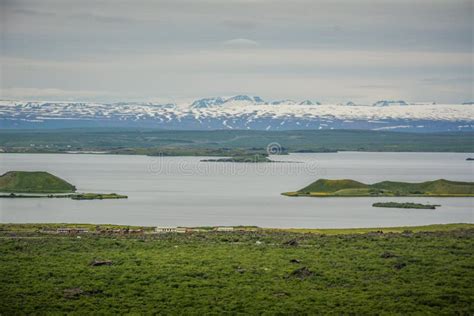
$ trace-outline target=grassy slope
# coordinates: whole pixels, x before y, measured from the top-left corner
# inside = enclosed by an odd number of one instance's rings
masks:
[[[70,193],[75,192],[76,188],[67,182],[47,172],[37,172],[15,171],[11,171],[0,176],[0,192],[36,193]]]
[[[319,179],[301,190],[297,191],[295,195],[300,194],[310,194],[318,197],[317,194],[329,196],[358,196],[368,196],[375,194],[394,196],[425,195],[435,195],[439,196],[448,195],[470,196],[474,195],[474,182],[464,182],[450,181],[442,179],[438,180],[419,183],[414,183],[385,181],[369,185],[352,180],[337,180]]]
[[[443,231],[428,233],[338,235],[334,236],[283,232],[180,234],[140,237],[61,237],[33,234],[0,232],[0,310],[6,314],[43,314],[71,312],[81,314],[114,313],[221,314],[225,313],[268,314],[388,314],[472,314],[474,310],[474,262],[474,228],[453,231],[453,226]],[[292,277],[292,271],[305,266],[314,274],[306,278]],[[111,266],[93,267],[88,264],[95,259],[114,261]],[[292,248],[283,243],[296,238],[300,245]],[[78,289],[83,293],[72,297],[70,289]],[[387,251],[395,257],[381,258]],[[301,263],[291,263],[290,259],[299,259]]]
[[[332,193],[340,190],[347,189],[367,188],[367,185],[353,180],[347,179],[337,180],[319,179],[306,187],[298,191],[301,192],[319,192]]]
[[[474,183],[470,182],[448,181],[450,180],[440,179],[441,180],[422,182],[424,183],[414,183],[396,182],[386,181],[374,184],[372,187],[393,191],[397,191],[405,193],[416,191],[428,192],[436,194],[454,194],[458,193],[463,194],[474,194]]]

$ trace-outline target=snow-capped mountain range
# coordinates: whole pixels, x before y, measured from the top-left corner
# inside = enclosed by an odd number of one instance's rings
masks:
[[[257,96],[237,95],[238,96],[205,98],[182,104],[165,103],[167,104],[129,102],[111,103],[12,101],[0,101],[0,128],[52,128],[100,126],[133,127],[150,127],[168,129],[245,129],[268,130],[313,129],[358,129],[416,131],[474,131],[474,105],[470,102],[459,104],[411,103],[400,100],[382,100],[370,105],[357,104],[350,101],[344,104],[324,104],[312,100],[296,101],[290,100],[266,101]]]

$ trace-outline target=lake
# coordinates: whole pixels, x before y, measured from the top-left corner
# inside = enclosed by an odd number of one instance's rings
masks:
[[[75,185],[79,192],[112,193],[126,194],[130,197],[126,200],[105,200],[81,201],[65,199],[0,199],[0,223],[104,223],[155,226],[255,225],[263,227],[341,228],[422,225],[448,223],[474,223],[474,198],[313,198],[303,197],[295,198],[280,196],[281,192],[297,190],[320,178],[337,179],[352,179],[367,183],[372,183],[386,180],[418,182],[442,178],[451,180],[474,181],[474,162],[464,160],[474,154],[450,153],[376,153],[343,152],[318,154],[293,154],[285,156],[272,156],[271,159],[287,162],[268,164],[255,164],[199,162],[207,157],[154,157],[121,155],[77,154],[0,154],[0,173],[12,170],[47,171],[62,178]],[[384,201],[411,202],[443,205],[435,210],[373,208],[371,203]]]

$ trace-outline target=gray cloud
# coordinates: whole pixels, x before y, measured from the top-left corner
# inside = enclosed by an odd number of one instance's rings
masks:
[[[346,99],[353,95],[372,100],[388,95],[400,98],[425,99],[458,102],[472,97],[472,12],[473,0],[409,0],[389,1],[361,0],[318,1],[302,0],[289,1],[241,0],[128,1],[20,0],[0,0],[1,20],[2,91],[15,91],[16,98],[34,91],[36,96],[45,90],[45,97],[51,98],[54,93],[81,91],[76,97],[118,98],[142,95],[144,99],[166,95],[175,98],[238,93],[252,93],[275,97],[327,99]],[[465,78],[465,80],[449,80],[449,78]]]
[[[227,27],[242,30],[255,30],[258,26],[258,22],[254,20],[239,19],[235,19],[231,18],[230,19],[226,19],[221,22],[221,24]]]
[[[20,8],[16,9],[13,9],[13,13],[16,13],[22,15],[30,16],[51,17],[56,16],[56,13],[52,12],[41,11],[39,10],[34,10],[26,8]]]
[[[233,39],[222,42],[223,45],[227,47],[236,48],[251,48],[259,46],[259,43],[255,41],[249,39],[241,38],[236,38],[238,39]]]

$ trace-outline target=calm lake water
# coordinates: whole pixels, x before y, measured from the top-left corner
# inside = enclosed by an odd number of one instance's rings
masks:
[[[387,180],[418,182],[443,178],[451,180],[474,181],[474,162],[464,160],[474,154],[446,153],[366,153],[345,152],[322,154],[292,154],[288,156],[276,156],[271,159],[289,161],[295,163],[249,164],[200,162],[204,157],[160,157],[72,154],[0,154],[0,172],[15,170],[48,171],[72,183],[82,192],[122,193],[129,196],[128,200],[79,201],[64,199],[0,199],[0,223],[105,223],[139,225],[173,225],[192,226],[215,225],[257,225],[263,227],[298,227],[321,228],[367,227],[435,224],[440,223],[474,223],[474,198],[293,198],[281,196],[281,192],[298,190],[319,178],[340,179],[347,178],[369,183]],[[435,210],[414,210],[374,208],[370,205],[377,201],[405,201],[443,205]]]

